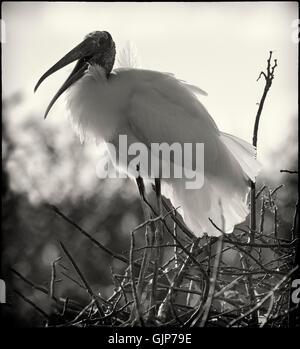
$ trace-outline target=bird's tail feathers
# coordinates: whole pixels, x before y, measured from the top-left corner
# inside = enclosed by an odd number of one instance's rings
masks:
[[[183,181],[176,179],[170,179],[162,182],[162,194],[166,197],[170,199],[174,208],[178,209],[178,211],[182,216],[187,226],[196,236],[201,237],[206,233],[210,236],[221,236],[221,230],[227,234],[232,232],[235,225],[244,221],[249,213],[249,209],[246,201],[247,189],[246,187],[244,193],[237,192],[229,193],[226,187],[213,179],[206,178],[204,185],[201,189],[193,190],[187,190]]]
[[[171,200],[174,207],[181,207],[178,211],[182,216],[186,224],[197,236],[201,237],[205,233],[211,236],[217,236],[221,235],[220,229],[226,233],[231,233],[235,225],[244,221],[249,213],[249,207],[247,202],[247,198],[250,188],[245,181],[250,179],[254,181],[262,167],[256,158],[256,149],[249,143],[237,137],[224,133],[220,133],[220,139],[228,151],[232,161],[232,168],[221,167],[223,177],[228,180],[220,180],[215,176],[206,176],[204,180],[204,184],[202,188],[194,190],[187,190],[183,182],[175,178],[163,181],[162,189],[162,193]]]
[[[220,138],[222,142],[227,148],[238,162],[242,169],[245,174],[253,181],[255,181],[255,178],[258,174],[262,168],[262,166],[256,158],[256,148],[249,143],[233,135],[221,132]]]

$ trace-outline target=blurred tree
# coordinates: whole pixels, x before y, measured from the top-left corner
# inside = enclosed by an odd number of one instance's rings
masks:
[[[4,103],[2,126],[3,165],[2,170],[2,226],[3,232],[1,244],[2,254],[2,273],[8,289],[8,302],[13,305],[5,313],[7,323],[19,325],[41,325],[41,317],[27,304],[12,292],[16,288],[47,311],[49,303],[46,296],[31,288],[22,281],[13,276],[10,270],[11,266],[24,276],[38,284],[49,287],[51,272],[51,264],[61,253],[58,240],[64,241],[75,257],[86,277],[96,290],[101,290],[103,295],[110,296],[112,282],[110,274],[111,257],[95,247],[87,238],[81,235],[70,225],[55,214],[46,204],[56,204],[69,217],[81,226],[108,248],[121,253],[129,247],[129,231],[139,223],[141,213],[137,196],[132,195],[134,184],[128,180],[99,180],[92,166],[93,163],[87,149],[66,129],[61,130],[54,127],[45,127],[42,121],[34,115],[28,115],[17,126],[9,121],[16,118],[16,110],[22,99],[15,97]],[[80,293],[76,284],[70,281],[57,284],[58,296],[63,295],[87,301],[85,292]],[[114,267],[122,271],[123,265],[115,263]]]

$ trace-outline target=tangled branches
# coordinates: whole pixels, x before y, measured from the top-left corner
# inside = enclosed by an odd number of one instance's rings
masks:
[[[291,240],[282,239],[278,233],[276,197],[277,188],[272,190],[264,187],[256,198],[260,205],[259,229],[254,235],[254,239],[250,246],[247,229],[240,227],[231,235],[222,234],[221,238],[207,237],[199,239],[190,234],[176,214],[176,208],[170,208],[168,203],[162,198],[162,214],[145,221],[131,232],[131,246],[128,259],[105,248],[105,252],[123,262],[125,267],[123,275],[112,272],[114,283],[114,292],[109,299],[104,299],[98,291],[93,290],[86,279],[65,245],[61,245],[79,280],[71,274],[70,270],[66,271],[60,260],[53,262],[51,285],[48,290],[23,278],[24,281],[47,295],[53,302],[56,314],[54,318],[39,308],[39,312],[45,315],[49,326],[164,326],[168,325],[183,327],[189,326],[228,327],[236,326],[240,327],[249,326],[254,312],[258,313],[258,327],[288,326],[289,314],[296,310],[296,306],[290,304],[290,287],[291,279],[298,268],[294,261],[298,239],[295,235],[296,226],[291,226]],[[90,298],[90,302],[83,306],[70,299],[56,298],[55,285],[59,267],[60,275],[76,282],[80,288],[85,289]],[[148,239],[149,245],[137,247],[135,243],[136,234],[142,233],[146,226],[156,229],[160,222],[167,238],[159,245]],[[264,233],[264,222],[267,212],[273,215],[274,230],[270,233]],[[88,238],[98,248],[103,250],[102,245],[81,228],[77,226],[77,230]],[[248,276],[251,275],[255,298],[253,303],[249,293]],[[163,257],[161,266],[153,258],[157,249],[161,250]],[[55,207],[55,212],[70,224],[74,223]],[[247,257],[249,264],[247,269],[243,261]],[[14,272],[21,278],[21,274]]]

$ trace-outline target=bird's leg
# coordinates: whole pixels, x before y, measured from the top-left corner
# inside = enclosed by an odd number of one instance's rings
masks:
[[[145,195],[145,188],[143,178],[140,176],[139,175],[136,179],[136,181],[138,188],[140,196],[142,208],[143,210],[145,221],[148,221],[150,218],[151,220],[151,206],[148,202]],[[146,239],[147,245],[153,245],[153,236],[150,235],[152,234],[147,234],[147,229],[146,232]],[[150,222],[146,227],[150,226],[149,225],[153,228],[153,222]]]
[[[151,223],[146,225],[145,240],[146,248],[144,249],[143,256],[139,273],[137,289],[138,296],[141,300],[143,291],[145,285],[146,275],[151,259],[152,253],[152,249],[148,247],[153,246],[153,235],[154,237],[153,229],[153,224]],[[145,195],[145,189],[144,182],[142,177],[138,176],[136,180],[140,196],[142,208],[143,209],[145,221],[148,221],[151,217],[151,213]]]
[[[158,306],[157,301],[157,293],[156,295],[157,287],[157,281],[159,273],[159,269],[161,268],[162,264],[162,253],[161,246],[163,241],[162,226],[162,221],[158,220],[155,231],[154,252],[154,263],[155,263],[154,267],[152,285],[152,290],[150,304],[151,310],[149,314],[149,318],[153,318],[156,314],[157,306]],[[158,210],[158,215],[161,216],[162,214],[161,185],[161,181],[159,178],[155,178],[155,188]]]
[[[157,203],[158,211],[158,215],[161,216],[162,214],[162,209],[161,190],[161,182],[160,178],[155,178],[155,190]],[[159,246],[161,245],[163,241],[162,226],[162,222],[160,221],[158,221],[158,227],[159,229],[157,231],[157,241],[156,241],[159,245]]]
[[[155,188],[157,203],[158,211],[158,215],[161,216],[162,216],[162,207],[161,188],[161,180],[158,178],[156,178],[155,181]],[[163,233],[162,228],[163,230],[162,222],[159,220],[157,225],[155,237],[155,241],[157,246],[161,246],[163,242]],[[158,247],[157,248],[158,254],[157,252],[158,257],[159,267],[161,267],[162,263],[162,256],[161,249],[162,248]]]

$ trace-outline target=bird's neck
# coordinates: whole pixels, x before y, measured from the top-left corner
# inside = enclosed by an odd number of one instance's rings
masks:
[[[92,64],[94,65],[89,65],[87,72],[88,75],[92,76],[94,80],[102,84],[107,82],[107,78],[108,78],[106,69],[102,66],[99,64]]]

